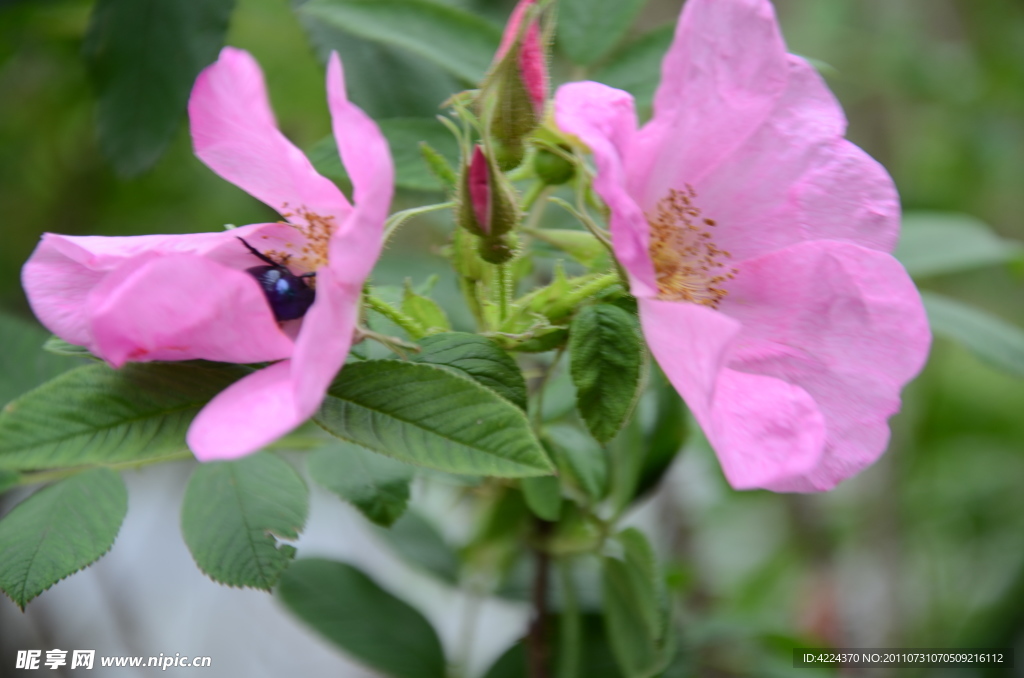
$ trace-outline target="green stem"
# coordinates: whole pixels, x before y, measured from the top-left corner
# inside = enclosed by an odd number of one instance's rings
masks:
[[[558,350],[554,359],[546,371],[545,370],[537,387],[534,416],[534,427],[539,435],[543,422],[543,405],[545,389],[553,373],[557,367],[565,351],[565,345]]]
[[[412,338],[417,339],[421,338],[426,335],[426,330],[415,320],[386,302],[367,293],[363,298],[368,307],[384,316],[406,331]]]
[[[613,251],[611,242],[608,233],[598,225],[587,213],[578,209],[563,199],[556,197],[550,197],[549,201],[558,205],[567,211],[575,217],[603,244],[611,251]]]
[[[521,208],[524,212],[532,209],[540,197],[546,193],[549,187],[543,181],[537,181],[529,186],[525,193],[521,204]]]
[[[550,197],[549,201],[557,204],[575,216],[606,248],[610,252],[617,271],[620,278],[624,282],[629,280],[628,275],[615,255],[614,249],[608,233],[598,225],[593,220],[586,211],[584,206],[578,209],[562,199],[555,197]]]
[[[184,451],[169,455],[141,460],[135,460],[109,464],[99,464],[31,473],[23,475],[19,478],[18,485],[27,485],[51,482],[64,479],[85,471],[101,467],[117,471],[122,469],[137,468],[154,464],[193,458],[192,452]]]
[[[560,641],[557,648],[556,667],[556,678],[578,678],[581,658],[582,632],[582,619],[575,584],[573,577],[571,557],[560,558],[557,564],[562,584],[563,598],[563,605],[559,618]]]
[[[509,268],[507,264],[498,264],[496,267],[496,283],[498,296],[499,316],[499,325],[505,321],[508,316],[508,312],[512,294],[511,287],[511,282],[509,274]]]
[[[385,223],[384,240],[388,241],[398,228],[411,218],[424,214],[454,207],[454,202],[451,201],[443,203],[436,204],[404,210],[391,215]]]
[[[376,341],[384,346],[404,359],[408,359],[407,351],[418,352],[421,350],[418,345],[409,343],[398,338],[381,334],[364,327],[357,327],[357,331],[362,337]]]
[[[618,271],[614,271],[598,276],[570,292],[562,299],[563,305],[570,308],[575,306],[580,302],[616,284],[620,283],[622,279]]]

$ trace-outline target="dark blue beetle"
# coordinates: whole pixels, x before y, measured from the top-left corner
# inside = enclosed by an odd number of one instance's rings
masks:
[[[260,284],[277,321],[281,322],[302,317],[312,304],[315,298],[315,290],[308,286],[305,279],[316,276],[315,272],[297,276],[284,266],[277,263],[251,246],[243,238],[237,237],[250,252],[268,265],[251,267],[247,270]]]

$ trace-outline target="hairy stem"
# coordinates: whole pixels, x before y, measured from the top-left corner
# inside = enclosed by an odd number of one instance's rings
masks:
[[[509,268],[509,264],[498,264],[496,267],[496,281],[499,311],[499,322],[504,322],[508,316],[508,312],[512,294],[512,286]]]
[[[400,226],[410,219],[417,216],[440,210],[452,208],[455,202],[446,202],[421,207],[404,210],[391,215],[385,223],[384,240],[387,241]]]
[[[406,331],[414,339],[422,338],[426,334],[426,330],[415,320],[393,306],[384,301],[369,294],[365,294],[364,299],[366,305],[384,316]]]

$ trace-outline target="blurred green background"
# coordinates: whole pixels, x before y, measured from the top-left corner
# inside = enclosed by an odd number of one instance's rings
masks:
[[[801,497],[728,490],[710,451],[695,442],[682,457],[671,487],[654,499],[654,536],[671,570],[682,609],[684,644],[700,650],[676,668],[678,675],[791,675],[788,647],[805,641],[840,647],[1017,647],[1019,666],[1024,665],[1024,382],[1008,370],[987,366],[958,344],[938,337],[924,374],[907,389],[889,452],[877,465],[830,494]],[[972,214],[1005,238],[1024,240],[1024,4],[1018,0],[776,0],[789,50],[815,60],[851,119],[849,137],[890,169],[907,210]],[[155,167],[136,177],[119,176],[100,151],[95,132],[96,99],[80,54],[92,4],[88,0],[5,1],[0,11],[0,310],[30,318],[18,274],[42,232],[114,235],[191,232],[277,219],[272,212],[215,175],[193,157],[184,123]],[[281,128],[302,148],[311,148],[330,131],[323,90],[323,46],[342,49],[353,98],[377,118],[431,117],[443,96],[462,88],[450,75],[405,54],[339,36],[320,36],[315,49],[288,0],[238,0],[226,43],[250,50],[264,67]],[[1020,326],[1024,323],[1024,268],[1017,262],[918,278],[921,287],[957,298]],[[444,241],[445,224],[439,222],[411,227],[386,254],[376,280],[391,283],[444,268],[434,249]],[[598,64],[589,71],[649,99],[656,71],[629,46],[640,73]],[[681,1],[649,0],[626,41],[675,20]],[[513,3],[448,0],[500,24]],[[425,192],[405,192],[397,198],[401,207],[437,201]],[[554,72],[563,79],[587,74],[559,59]]]

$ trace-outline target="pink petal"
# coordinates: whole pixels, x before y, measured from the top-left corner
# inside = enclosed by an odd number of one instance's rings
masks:
[[[510,15],[503,33],[503,35],[494,59],[495,62],[500,61],[511,48],[515,41],[519,36],[520,28],[524,17],[529,9],[536,4],[536,0],[520,0]]]
[[[683,182],[693,183],[754,133],[773,110],[787,83],[787,57],[771,3],[767,0],[689,0],[684,7],[673,42],[663,62],[661,81],[655,97],[653,119],[642,129],[630,174],[634,181],[631,188],[645,209],[649,209],[673,187],[678,189]],[[641,193],[640,188],[648,189],[650,193]]]
[[[729,482],[738,489],[765,488],[772,489],[794,477],[800,477],[816,465],[823,451],[825,432],[824,420],[813,400],[804,390],[779,379],[738,372],[726,367],[741,334],[741,325],[728,316],[700,305],[640,298],[641,321],[646,340],[662,369],[693,412],[718,456]]]
[[[304,422],[312,414],[301,410],[296,402],[292,385],[292,361],[284,360],[251,374],[236,382],[220,393],[202,409],[193,421],[187,435],[187,444],[199,461],[230,460],[255,452],[286,434]]]
[[[383,245],[383,230],[390,208],[394,187],[394,168],[388,143],[373,120],[347,99],[342,65],[337,53],[332,53],[328,66],[327,81],[328,101],[332,119],[332,127],[342,161],[353,183],[355,210],[341,225],[332,238],[330,249],[332,267],[338,280],[361,285],[375,264]],[[340,268],[333,263],[354,252],[358,255],[347,259],[351,266],[347,268]]]
[[[784,380],[808,392],[826,419],[827,431],[826,451],[818,464],[806,473],[774,485],[770,489],[790,491],[818,491],[828,489],[874,462],[885,449],[890,434],[886,420],[900,409],[899,391],[923,366],[930,346],[930,330],[918,292],[902,266],[890,255],[855,245],[831,241],[807,242],[737,264],[739,271],[720,310],[743,324],[743,329],[728,365],[734,369]]]
[[[841,109],[817,72],[800,58],[790,57],[788,87],[764,122],[740,145],[722,157],[702,176],[679,177],[677,188],[688,182],[697,188],[696,205],[721,226],[715,232],[715,243],[740,260],[807,240],[824,239],[843,240],[890,252],[898,239],[900,205],[895,186],[884,168],[843,137],[846,122]],[[674,138],[663,143],[676,143]]]
[[[363,286],[338,281],[335,272],[335,261],[330,267],[321,269],[317,277],[317,290],[316,299],[304,318],[302,329],[297,340],[292,361],[292,384],[298,409],[307,418],[313,414],[320,405],[330,384],[341,368],[348,354],[358,318]],[[346,267],[355,255],[350,255],[338,263],[339,267]]]
[[[636,117],[632,96],[622,91],[592,82],[568,83],[559,88],[555,98],[555,115],[557,123],[562,130],[580,138],[591,150],[598,170],[594,182],[595,189],[611,210],[610,228],[617,259],[625,267],[631,278],[631,290],[637,297],[651,297],[657,294],[656,278],[648,250],[649,228],[645,214],[625,188],[627,181],[625,161],[631,151],[636,129]]]
[[[328,387],[342,366],[348,353],[357,321],[363,285],[379,256],[383,243],[383,230],[393,193],[393,165],[388,144],[375,123],[360,109],[348,101],[345,93],[343,71],[340,59],[333,53],[328,64],[327,87],[334,132],[341,157],[353,182],[355,207],[331,237],[329,266],[318,270],[316,300],[305,316],[292,359],[291,387],[298,414],[304,419],[312,415],[320,405]]]
[[[45,235],[23,268],[23,285],[33,310],[44,325],[62,339],[78,345],[94,347],[92,329],[86,300],[91,291],[110,273],[136,257],[147,255],[195,254],[240,271],[260,263],[236,239],[241,236],[259,249],[294,253],[300,241],[294,228],[280,224],[261,224],[242,227],[228,232],[120,237]]]
[[[46,328],[64,340],[77,345],[88,346],[92,344],[91,326],[85,302],[90,290],[102,280],[106,272],[82,265],[78,261],[89,259],[89,253],[69,238],[54,234],[46,233],[24,266],[22,272],[22,284],[31,307],[35,315]]]
[[[129,361],[140,362],[156,360],[170,361],[196,359],[241,363],[269,361],[287,357],[292,351],[292,342],[279,328],[262,291],[250,275],[194,254],[161,254],[154,252],[131,258],[107,276],[88,293],[85,304],[91,327],[92,340],[88,346],[97,354],[118,367]]]
[[[239,49],[224,47],[218,60],[199,75],[189,100],[189,111],[195,154],[218,174],[268,205],[295,223],[304,224],[302,210],[341,221],[351,209],[347,199],[331,181],[318,174],[304,154],[279,131],[269,103],[261,70],[251,55]]]

